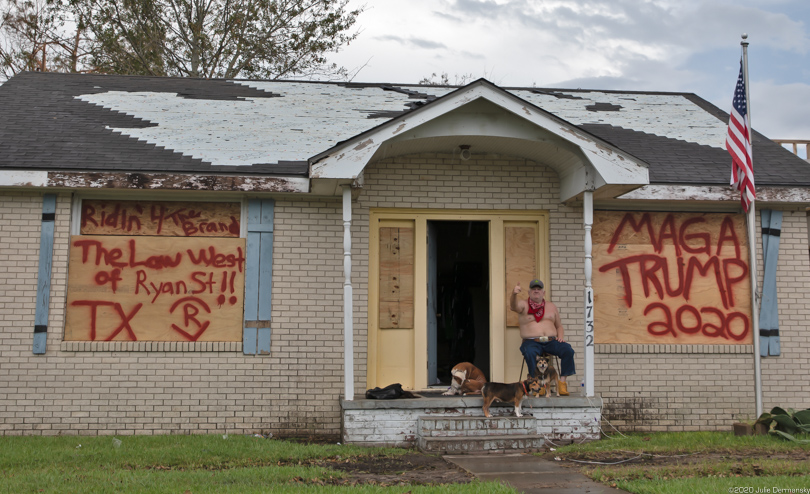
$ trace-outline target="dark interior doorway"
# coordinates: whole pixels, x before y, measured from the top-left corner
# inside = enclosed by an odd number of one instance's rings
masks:
[[[449,386],[451,377],[450,370],[459,362],[471,362],[490,378],[490,345],[489,310],[490,306],[489,279],[489,223],[484,221],[428,221],[428,303],[428,350],[429,386]]]

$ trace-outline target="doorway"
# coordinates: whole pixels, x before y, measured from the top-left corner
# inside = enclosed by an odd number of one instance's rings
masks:
[[[548,240],[548,213],[543,211],[388,209],[371,209],[369,220],[369,274],[367,387],[386,386],[392,383],[401,383],[405,389],[423,390],[438,383],[449,383],[451,367],[462,361],[470,361],[482,370],[490,381],[515,382],[522,360],[519,350],[521,341],[515,313],[507,310],[509,295],[516,282],[537,278],[546,279],[549,271]],[[471,301],[473,322],[460,339],[459,325],[450,323],[451,314],[441,309],[454,291],[461,287],[467,289],[467,300]]]
[[[490,226],[488,221],[458,221],[428,220],[427,224],[428,244],[428,325],[427,329],[428,365],[428,382],[430,386],[449,387],[452,367],[461,362],[471,362],[490,378],[490,253],[489,248]]]

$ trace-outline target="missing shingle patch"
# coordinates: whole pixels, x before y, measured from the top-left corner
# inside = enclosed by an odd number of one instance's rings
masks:
[[[552,91],[546,91],[537,89],[533,89],[532,92],[537,94],[541,94],[553,96],[559,99],[565,99],[580,100],[585,98],[576,96],[569,94]]]
[[[585,106],[586,110],[591,111],[618,111],[624,108],[620,105],[616,105],[609,103],[604,103],[598,102],[594,104]]]

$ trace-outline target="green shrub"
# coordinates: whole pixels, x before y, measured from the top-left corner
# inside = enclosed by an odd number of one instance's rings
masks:
[[[779,407],[774,407],[770,413],[763,413],[757,420],[754,425],[761,424],[765,425],[768,429],[770,434],[776,435],[795,442],[806,443],[810,443],[810,440],[799,440],[794,435],[798,433],[806,434],[810,433],[810,409],[796,411],[792,409],[785,410]]]

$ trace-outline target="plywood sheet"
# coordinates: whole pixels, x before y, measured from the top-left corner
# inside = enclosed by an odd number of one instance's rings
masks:
[[[405,227],[380,227],[379,232],[380,244],[379,255],[380,259],[379,300],[379,325],[380,329],[403,328],[414,328],[414,229]]]
[[[526,300],[529,287],[527,283],[536,277],[537,267],[536,255],[537,251],[536,242],[536,228],[532,226],[505,226],[504,231],[506,274],[506,286],[507,290],[505,304],[507,308],[506,315],[506,327],[518,327],[518,314],[509,309],[509,301],[513,290],[517,283],[521,283],[522,293],[518,295],[519,299]]]
[[[595,295],[595,343],[672,344],[752,344],[751,305],[747,238],[744,215],[735,214],[614,212],[595,212],[593,233],[593,284]]]
[[[194,237],[229,237],[236,238],[240,236],[240,223],[241,205],[237,202],[214,202],[204,203],[200,202],[95,200],[83,200],[80,231],[84,235],[138,235]]]
[[[71,240],[65,340],[78,341],[241,341],[244,297],[245,239],[112,236],[73,236]]]

